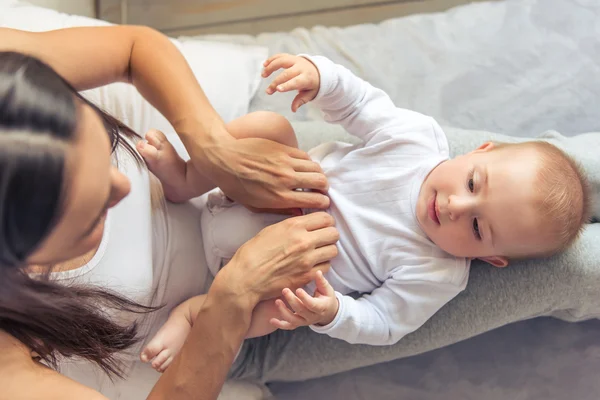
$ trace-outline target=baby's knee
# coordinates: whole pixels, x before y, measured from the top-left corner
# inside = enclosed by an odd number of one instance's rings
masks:
[[[242,131],[241,135],[245,137],[257,137],[272,140],[285,145],[293,147],[297,147],[298,143],[291,123],[283,116],[277,113],[268,111],[258,111],[249,114],[232,123],[238,122],[244,127],[240,127]]]
[[[288,146],[297,147],[298,145],[296,136],[292,126],[288,119],[278,113],[267,111],[259,111],[252,114],[258,114],[257,117],[262,121],[262,125],[267,133],[274,137],[269,139],[277,141]]]

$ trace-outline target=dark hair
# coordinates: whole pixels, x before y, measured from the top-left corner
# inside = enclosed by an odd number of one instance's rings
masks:
[[[110,375],[122,376],[123,369],[115,354],[130,347],[137,342],[137,325],[121,326],[108,317],[107,309],[138,313],[143,313],[155,310],[100,288],[77,285],[62,285],[51,281],[49,274],[33,277],[24,272],[25,260],[34,252],[56,225],[62,211],[65,188],[65,160],[69,144],[75,140],[78,114],[77,102],[84,102],[94,108],[102,118],[114,150],[119,143],[141,164],[142,160],[128,143],[120,140],[122,133],[129,136],[136,135],[132,130],[80,96],[73,87],[50,67],[36,58],[15,52],[0,52],[0,328],[25,344],[50,366],[57,367],[58,356],[83,358],[95,363]]]

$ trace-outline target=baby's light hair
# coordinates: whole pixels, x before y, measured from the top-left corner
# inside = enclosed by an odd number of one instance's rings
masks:
[[[574,159],[554,145],[543,141],[531,141],[527,142],[507,144],[503,143],[496,144],[495,148],[534,149],[539,155],[539,168],[537,177],[538,205],[544,225],[545,236],[549,237],[552,242],[549,249],[533,254],[525,254],[524,257],[544,257],[553,255],[566,249],[577,239],[590,219],[591,211],[592,196],[589,182],[581,167]]]

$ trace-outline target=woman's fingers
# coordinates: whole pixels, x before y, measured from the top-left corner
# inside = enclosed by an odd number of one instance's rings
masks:
[[[336,243],[339,239],[339,232],[335,227],[331,226],[332,227],[327,227],[311,232],[312,239],[315,244],[315,248],[318,248]]]
[[[312,274],[316,275],[319,271],[324,274],[328,272],[331,267],[331,265],[329,261],[327,262],[316,265],[311,271],[311,275]]]
[[[291,204],[301,208],[308,208],[325,209],[329,207],[330,203],[329,197],[323,194],[316,192],[292,191],[290,190],[285,198],[287,204]],[[308,183],[301,188],[308,189],[319,190],[317,188],[321,186],[319,181],[315,181],[314,183]]]
[[[297,172],[294,174],[296,186],[291,189],[299,188],[316,190],[322,193],[327,192],[329,185],[326,177],[323,173],[317,172]]]
[[[292,160],[292,168],[297,172],[314,172],[318,173],[323,174],[323,171],[319,163],[315,162],[311,160],[297,159],[299,160]]]
[[[333,259],[337,256],[339,252],[335,244],[328,244],[328,245],[317,248],[311,253],[310,263],[316,265],[329,261]]]
[[[297,148],[278,144],[282,150],[284,150],[287,154],[287,155],[293,159],[301,160],[305,160],[312,161],[309,155],[304,151]]]
[[[325,212],[318,212],[310,214],[292,218],[286,221],[297,223],[309,232],[325,228],[334,226],[335,222],[332,216],[331,216]]]

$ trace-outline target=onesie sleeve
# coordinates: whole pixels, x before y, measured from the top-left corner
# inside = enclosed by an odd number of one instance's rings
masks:
[[[331,323],[325,326],[309,326],[313,331],[326,334],[332,337],[344,340],[353,344],[388,345],[396,343],[406,335],[418,329],[441,308],[464,289],[465,285],[457,285],[453,283],[424,281],[413,280],[409,281],[390,278],[385,281],[381,287],[377,288],[370,294],[366,294],[357,299],[335,292],[339,302],[339,309],[337,315]]]
[[[396,107],[391,98],[382,90],[374,87],[369,83],[358,77],[345,67],[334,63],[325,57],[302,55],[314,64],[320,73],[320,89],[313,103],[324,112],[324,118],[327,122],[341,125],[351,134],[361,139],[366,143],[373,141],[380,141],[388,139],[400,139],[412,144],[417,144],[444,153],[448,152],[447,140],[442,130],[434,119],[414,111]]]

